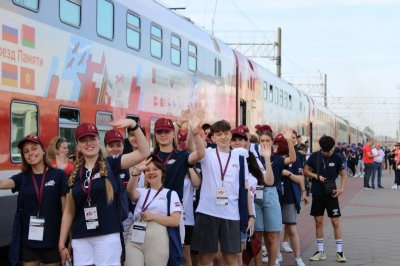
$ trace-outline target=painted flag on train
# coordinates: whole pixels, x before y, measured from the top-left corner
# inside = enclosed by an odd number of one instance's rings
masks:
[[[24,67],[20,67],[20,87],[24,89],[34,90],[35,88],[35,70],[30,68]]]
[[[2,62],[2,85],[14,87],[17,87],[18,81],[18,67],[15,65]]]
[[[24,24],[22,26],[22,45],[26,47],[35,48],[35,28],[32,27]]]
[[[7,25],[3,24],[2,27],[2,39],[6,41],[11,42],[15,44],[19,43],[18,42],[18,31],[17,29]]]

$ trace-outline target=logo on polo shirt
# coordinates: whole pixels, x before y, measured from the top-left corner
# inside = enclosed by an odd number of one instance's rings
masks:
[[[335,166],[335,164],[336,163],[332,162],[330,163],[329,164],[330,168],[331,167]]]
[[[234,163],[232,165],[233,168],[238,168],[240,166],[238,164]]]
[[[166,163],[169,165],[175,163],[176,160],[175,159],[171,159]]]
[[[96,173],[93,178],[92,180],[95,179],[100,178],[100,173]]]
[[[175,207],[180,207],[181,206],[180,202],[176,202],[174,203]]]
[[[53,180],[51,180],[45,183],[45,187],[50,186],[55,186],[55,181]]]
[[[120,176],[121,179],[124,179],[125,177],[125,173],[121,173]]]

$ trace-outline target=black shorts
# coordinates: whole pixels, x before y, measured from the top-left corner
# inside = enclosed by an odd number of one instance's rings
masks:
[[[189,245],[190,247],[192,240],[192,238],[194,227],[195,226],[185,225],[185,234],[184,245]]]
[[[44,264],[49,264],[54,263],[61,262],[61,259],[59,253],[58,248],[32,248],[21,245],[21,261],[24,262],[32,262],[39,261]]]
[[[326,208],[328,216],[328,217],[332,218],[336,218],[341,216],[341,215],[338,198],[329,197],[325,196],[313,196],[312,199],[312,203],[310,215],[315,216],[323,216]]]
[[[221,253],[237,253],[241,252],[240,224],[240,220],[230,220],[216,217],[200,213],[197,213],[195,220],[195,224],[194,228],[192,241],[191,246],[191,250],[196,251],[200,253],[218,253],[218,243],[220,243]]]

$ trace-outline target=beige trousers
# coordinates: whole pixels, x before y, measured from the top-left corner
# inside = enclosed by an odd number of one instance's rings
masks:
[[[130,241],[132,233],[132,225],[129,232],[127,241],[125,246],[126,250],[126,259],[125,266],[160,266],[167,265],[169,257],[169,239],[167,231],[167,228],[155,222],[147,222],[147,225],[144,244],[136,243]]]

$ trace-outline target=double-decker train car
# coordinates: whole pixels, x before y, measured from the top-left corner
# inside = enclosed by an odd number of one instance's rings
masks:
[[[67,138],[70,151],[74,150],[74,130],[82,121],[96,124],[102,137],[110,127],[109,122],[116,119],[128,117],[138,120],[145,128],[151,142],[155,120],[169,113],[177,116],[187,105],[199,103],[205,107],[208,123],[224,118],[234,126],[245,123],[253,132],[256,124],[270,124],[276,133],[289,126],[306,138],[310,138],[314,149],[318,147],[317,140],[324,134],[336,136],[335,116],[330,110],[315,103],[313,99],[253,61],[244,56],[187,20],[154,1],[127,0],[1,0],[0,4],[1,28],[0,59],[0,122],[2,126],[0,133],[0,179],[8,178],[19,171],[21,159],[17,144],[26,134],[38,134],[46,145],[52,137],[61,135]],[[0,247],[9,243],[13,215],[16,207],[16,196],[9,191],[0,191]],[[345,121],[343,127],[347,126],[347,138],[341,131],[341,137],[348,139],[354,135]],[[362,133],[357,129],[358,143]]]

